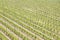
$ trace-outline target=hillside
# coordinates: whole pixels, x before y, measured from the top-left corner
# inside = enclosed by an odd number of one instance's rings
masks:
[[[60,40],[60,0],[0,0],[0,40]]]

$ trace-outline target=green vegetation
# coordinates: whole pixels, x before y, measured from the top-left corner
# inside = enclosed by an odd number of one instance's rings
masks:
[[[0,0],[0,31],[3,33],[0,33],[0,39],[3,40],[60,40],[60,0]]]
[[[0,34],[0,40],[8,40],[1,32]]]

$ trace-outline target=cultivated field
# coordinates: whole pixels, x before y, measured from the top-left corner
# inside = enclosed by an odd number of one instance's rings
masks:
[[[60,0],[0,0],[0,40],[60,40]]]

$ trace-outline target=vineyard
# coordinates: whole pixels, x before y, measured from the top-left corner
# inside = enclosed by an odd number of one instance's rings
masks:
[[[60,40],[60,0],[0,0],[0,40]]]

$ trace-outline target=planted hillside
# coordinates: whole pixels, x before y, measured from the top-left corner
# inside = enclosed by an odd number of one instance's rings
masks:
[[[0,0],[0,40],[60,40],[60,0]]]

